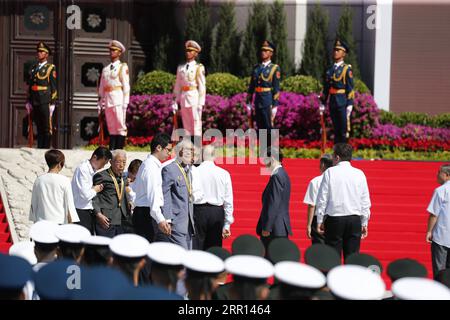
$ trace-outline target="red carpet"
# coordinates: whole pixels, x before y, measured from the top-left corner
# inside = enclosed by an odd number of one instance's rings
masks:
[[[6,216],[4,208],[1,197],[0,195],[0,253],[8,253],[9,249],[12,244],[11,242],[11,238],[8,225]]]
[[[430,246],[425,241],[428,214],[426,210],[434,189],[438,186],[436,179],[437,171],[442,163],[434,162],[380,161],[355,161],[351,163],[356,167],[362,169],[367,177],[372,204],[368,238],[362,241],[361,252],[371,254],[380,260],[383,265],[383,277],[390,286],[385,270],[388,263],[396,259],[406,257],[416,259],[425,265],[432,276]],[[224,246],[230,250],[232,240],[239,235],[244,233],[255,234],[255,228],[261,207],[261,195],[268,180],[268,176],[259,175],[260,165],[226,165],[222,166],[228,170],[232,177],[235,205],[235,222],[232,226],[232,236],[230,240],[225,241]],[[307,185],[312,178],[319,175],[319,160],[297,159],[285,159],[284,164],[290,176],[292,185],[290,211],[293,234],[291,238],[301,248],[302,258],[306,248],[310,245],[310,240],[306,236],[306,205],[302,204]]]

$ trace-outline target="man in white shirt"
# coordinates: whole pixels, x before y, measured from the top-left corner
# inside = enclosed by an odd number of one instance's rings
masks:
[[[48,172],[38,177],[35,181],[33,187],[29,220],[35,222],[42,220],[54,221],[59,224],[65,224],[75,222],[80,222],[74,204],[70,179],[60,173],[64,166],[65,162],[65,155],[59,150],[51,149],[45,153],[45,159],[49,168]]]
[[[162,133],[155,135],[151,143],[151,153],[144,162],[140,166],[134,182],[133,188],[136,193],[135,203],[135,207],[132,218],[135,232],[145,238],[150,242],[153,242],[157,229],[166,235],[170,235],[171,231],[170,225],[161,212],[161,208],[164,204],[164,199],[162,189],[162,177],[161,173],[162,167],[162,162],[168,158],[172,151],[172,144],[168,135]]]
[[[359,251],[360,247],[360,241],[366,237],[368,233],[368,221],[370,217],[370,209],[371,205],[366,177],[362,171],[351,166],[350,162],[352,157],[352,146],[345,143],[337,143],[334,147],[333,160],[336,165],[325,171],[319,190],[316,207],[317,216],[318,232],[325,234],[325,243],[335,248],[340,255],[342,251],[345,258],[351,254]]]
[[[111,160],[112,156],[111,152],[107,147],[99,146],[93,153],[90,159],[84,161],[75,169],[72,181],[72,189],[75,207],[80,220],[79,224],[87,228],[94,235],[94,227],[95,215],[92,204],[92,200],[96,195],[99,192],[103,190],[103,184],[93,186],[93,177],[97,171],[101,170]]]
[[[450,268],[450,198],[450,164],[443,164],[438,171],[437,182],[442,185],[435,189],[434,193],[427,210],[430,213],[428,223],[428,228],[426,236],[427,242],[431,243],[431,248],[433,272],[434,279],[438,279],[439,271]]]
[[[204,162],[197,168],[199,174],[193,175],[193,182],[198,177],[203,195],[202,199],[194,202],[194,216],[195,228],[197,232],[194,244],[194,249],[202,250],[206,250],[211,247],[222,247],[222,239],[226,239],[231,235],[230,226],[234,222],[233,211],[233,194],[231,177],[228,171],[215,165],[215,149],[212,145],[204,146],[203,155]]]
[[[303,202],[308,205],[307,212],[307,237],[312,240],[312,244],[319,243],[324,244],[325,240],[323,235],[317,232],[317,218],[315,212],[317,197],[320,185],[323,177],[323,173],[329,168],[333,166],[333,161],[331,155],[325,153],[320,160],[320,169],[321,175],[316,177],[311,180],[308,186]]]

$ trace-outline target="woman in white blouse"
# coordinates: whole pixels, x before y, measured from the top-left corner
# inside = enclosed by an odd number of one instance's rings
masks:
[[[30,214],[29,219],[34,222],[42,220],[53,221],[59,224],[64,224],[80,221],[75,208],[74,203],[70,179],[59,172],[64,168],[65,156],[61,151],[52,149],[45,153],[45,158],[46,162],[49,167],[49,171],[37,178],[33,186]]]

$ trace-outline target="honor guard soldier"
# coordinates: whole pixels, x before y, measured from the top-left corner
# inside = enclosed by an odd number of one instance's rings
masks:
[[[47,59],[51,52],[50,48],[44,42],[39,42],[37,46],[37,53],[38,63],[32,66],[30,71],[28,84],[29,86],[26,107],[28,114],[33,110],[33,117],[37,127],[38,148],[42,148],[46,149],[50,148],[53,129],[52,124],[52,116],[55,109],[55,105],[57,98],[56,68],[53,64],[48,63]]]
[[[270,41],[264,41],[261,48],[261,57],[262,63],[255,66],[252,73],[250,83],[247,92],[247,108],[251,111],[251,103],[254,93],[255,95],[254,103],[256,119],[258,130],[263,129],[267,129],[267,146],[271,146],[271,131],[276,114],[279,101],[281,72],[280,67],[270,61],[275,50],[275,46]]]
[[[126,118],[126,113],[129,102],[130,87],[129,82],[129,70],[127,64],[119,60],[120,57],[126,50],[123,44],[116,40],[112,40],[109,44],[111,63],[104,68],[101,76],[98,90],[99,98],[99,104],[98,108],[99,114],[104,111],[108,129],[110,136],[110,150],[123,149],[127,135]]]
[[[202,136],[202,109],[205,104],[206,94],[206,88],[205,67],[200,63],[195,60],[201,51],[200,45],[196,42],[192,40],[188,40],[185,44],[185,49],[186,63],[179,66],[177,70],[176,80],[173,92],[175,101],[172,105],[173,111],[177,112],[179,104],[181,111],[181,115],[184,129],[186,133],[192,136],[198,137],[197,139]]]
[[[346,142],[348,137],[348,133],[350,129],[350,115],[353,108],[354,91],[353,90],[353,77],[351,65],[343,63],[345,56],[349,53],[349,49],[346,43],[340,40],[336,40],[334,47],[333,55],[334,65],[327,70],[325,78],[324,88],[321,97],[322,102],[325,106],[329,98],[330,115],[333,124],[334,132],[334,143]]]

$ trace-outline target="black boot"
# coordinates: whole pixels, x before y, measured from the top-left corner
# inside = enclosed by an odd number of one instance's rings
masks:
[[[125,141],[126,137],[121,135],[119,135],[117,136],[116,149],[123,149],[125,144]]]
[[[110,151],[112,151],[116,149],[117,143],[117,136],[115,135],[110,135],[110,139],[109,146]]]

